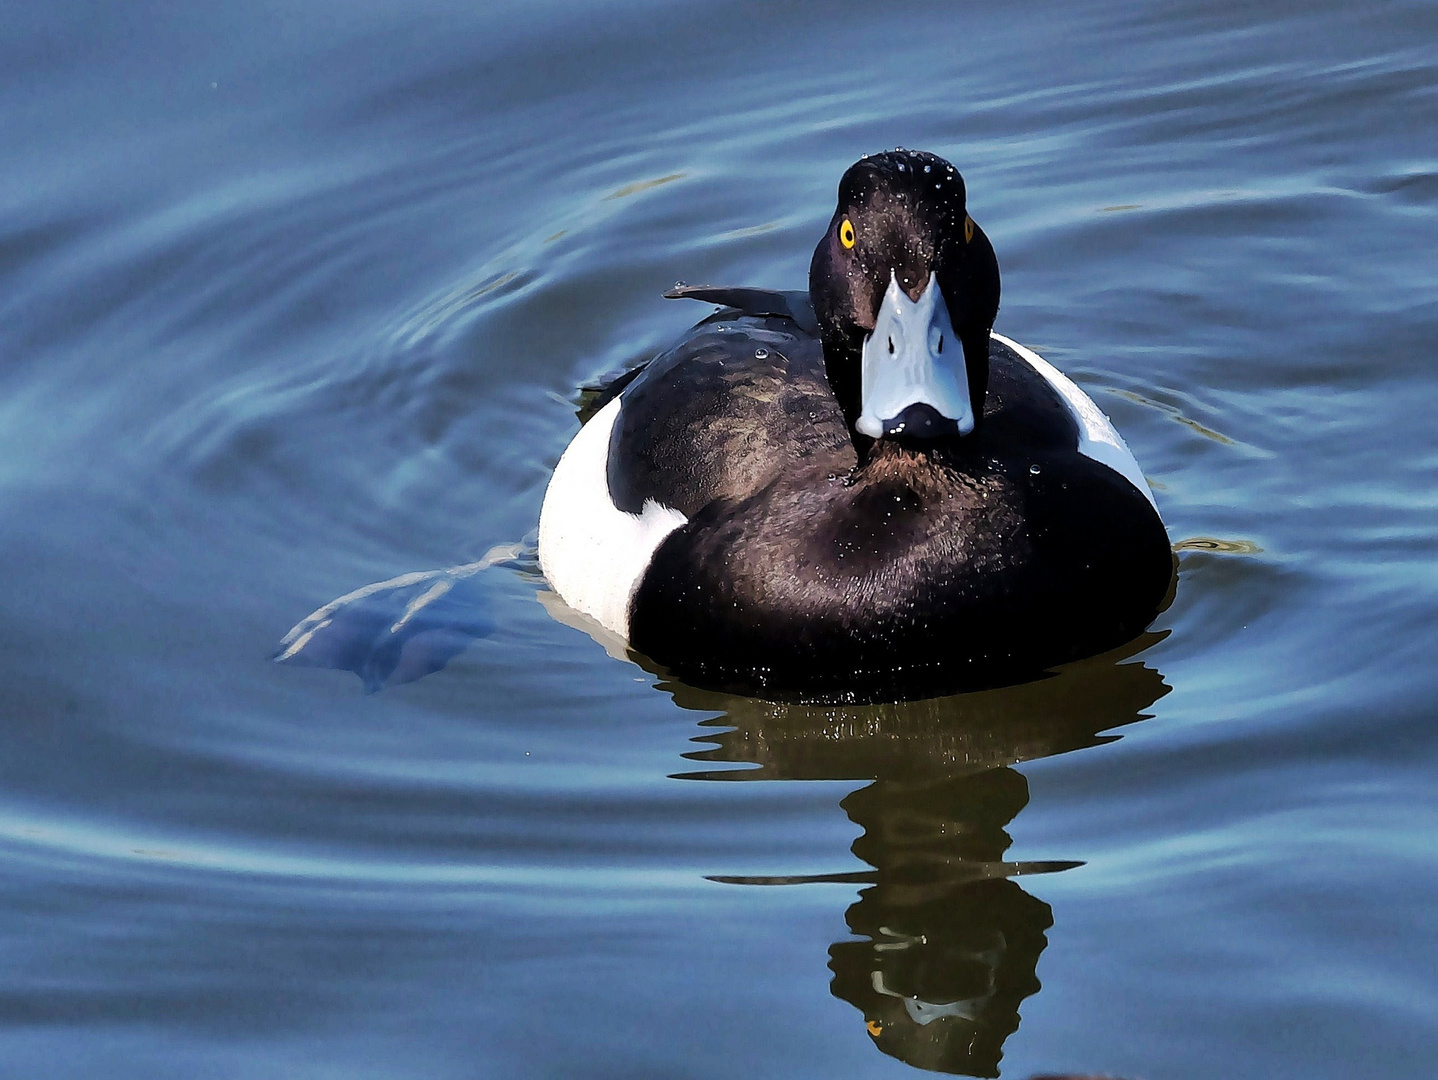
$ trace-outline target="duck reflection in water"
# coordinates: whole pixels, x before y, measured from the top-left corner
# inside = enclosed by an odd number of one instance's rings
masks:
[[[854,853],[877,868],[877,880],[846,913],[849,930],[864,940],[839,942],[831,947],[832,991],[864,1013],[869,1033],[883,1051],[922,1068],[979,1076],[996,1076],[1003,1042],[1018,1027],[1020,1002],[1040,988],[1034,971],[1052,922],[1051,909],[1002,874],[1018,872],[1000,861],[1009,839],[1002,826],[1027,803],[1027,783],[1019,773],[1004,767],[970,778],[916,787],[880,781],[851,795],[841,805],[867,832],[854,844]]]
[[[1004,1042],[1019,1026],[1021,1003],[1041,988],[1035,971],[1054,919],[1049,905],[1025,891],[1015,878],[1067,869],[1078,863],[1004,861],[1011,840],[1005,828],[1029,801],[1028,783],[1013,764],[1115,740],[1112,730],[1145,718],[1145,711],[1170,689],[1159,673],[1145,664],[1120,661],[1159,639],[1150,634],[1119,653],[1074,664],[1041,681],[989,692],[895,705],[860,707],[786,705],[701,692],[678,684],[661,684],[682,707],[724,713],[703,723],[710,748],[687,755],[691,760],[758,767],[685,773],[684,778],[717,781],[821,779],[872,780],[840,801],[845,814],[863,831],[851,850],[873,870],[820,876],[716,878],[733,883],[777,885],[822,881],[865,884],[845,916],[853,940],[839,940],[828,951],[832,993],[857,1008],[874,1043],[883,1052],[918,1068],[974,1077],[998,1077]]]
[[[1157,670],[1127,659],[1164,636],[1150,632],[1117,652],[1071,664],[1035,682],[955,697],[866,706],[788,704],[702,691],[677,682],[659,683],[682,708],[722,714],[702,722],[710,748],[685,755],[696,761],[758,766],[687,773],[682,778],[724,781],[823,779],[873,781],[839,803],[862,833],[851,850],[873,870],[811,877],[718,878],[743,885],[848,882],[865,885],[845,916],[852,936],[830,947],[831,991],[858,1009],[877,1048],[920,1069],[996,1078],[1005,1040],[1019,1027],[1021,1003],[1041,988],[1035,971],[1053,921],[1050,907],[1017,885],[1016,877],[1072,868],[1077,863],[1004,861],[1011,840],[1005,828],[1029,801],[1027,781],[1012,765],[1115,740],[1112,730],[1137,721],[1169,688]],[[523,570],[533,560],[520,545],[494,549],[479,563],[384,581],[325,605],[289,632],[276,660],[356,671],[370,690],[429,675],[490,629],[481,571],[508,563]],[[558,620],[580,626],[621,658],[628,650],[546,591],[538,597]]]

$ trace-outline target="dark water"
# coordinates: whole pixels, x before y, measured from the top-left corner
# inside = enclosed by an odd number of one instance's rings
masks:
[[[0,4],[0,554],[8,571],[0,605],[0,1056],[6,1075],[62,1077],[902,1077],[916,1064],[989,1077],[1062,1069],[1141,1077],[1431,1077],[1438,1068],[1438,730],[1435,726],[1438,486],[1438,10],[1431,4],[898,5],[337,3]],[[667,685],[549,616],[532,566],[485,572],[494,632],[433,678],[366,696],[352,675],[269,664],[279,635],[318,604],[375,579],[473,560],[532,531],[548,474],[574,429],[579,385],[651,353],[706,309],[658,298],[675,279],[797,287],[848,162],[897,143],[940,151],[959,166],[1006,275],[998,327],[1066,368],[1113,418],[1150,476],[1182,561],[1178,597],[1140,653],[1086,662],[1042,683],[903,708],[784,708]]]

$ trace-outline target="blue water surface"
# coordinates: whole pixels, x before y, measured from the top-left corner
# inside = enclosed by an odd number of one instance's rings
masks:
[[[0,1056],[6,1075],[69,1078],[904,1077],[918,1067],[984,1077],[1071,1071],[1129,1077],[1428,1078],[1438,1060],[1438,765],[1435,528],[1438,524],[1438,9],[1430,3],[935,4],[271,2],[84,4],[0,4],[0,635]],[[708,309],[659,297],[674,280],[801,288],[843,169],[861,154],[900,145],[933,150],[958,165],[1005,275],[998,330],[1037,349],[1078,381],[1113,419],[1150,477],[1181,562],[1175,603],[1134,648],[1020,687],[900,707],[791,707],[698,692],[615,657],[565,621],[530,560],[484,571],[493,630],[433,676],[368,695],[350,674],[270,664],[279,637],[311,609],[370,581],[473,561],[528,536],[587,383],[649,356]]]

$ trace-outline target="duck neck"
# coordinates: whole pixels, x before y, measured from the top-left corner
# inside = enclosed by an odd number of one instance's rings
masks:
[[[968,449],[964,438],[943,439],[926,442],[914,442],[886,438],[877,440],[864,440],[869,444],[860,455],[858,467],[853,475],[854,482],[867,485],[875,483],[896,483],[915,491],[937,493],[947,489],[955,474],[968,471],[963,464]]]

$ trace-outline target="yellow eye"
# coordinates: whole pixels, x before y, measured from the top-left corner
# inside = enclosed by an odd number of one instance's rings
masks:
[[[880,1036],[884,1027],[880,1021],[873,1019],[866,1020],[866,1027],[871,1036],[876,1038]]]
[[[855,245],[856,240],[854,229],[849,219],[845,218],[842,223],[839,229],[839,237],[842,244],[846,249],[852,249]]]
[[[974,232],[975,225],[971,218],[966,215],[965,226],[964,225],[966,243],[971,243]]]

